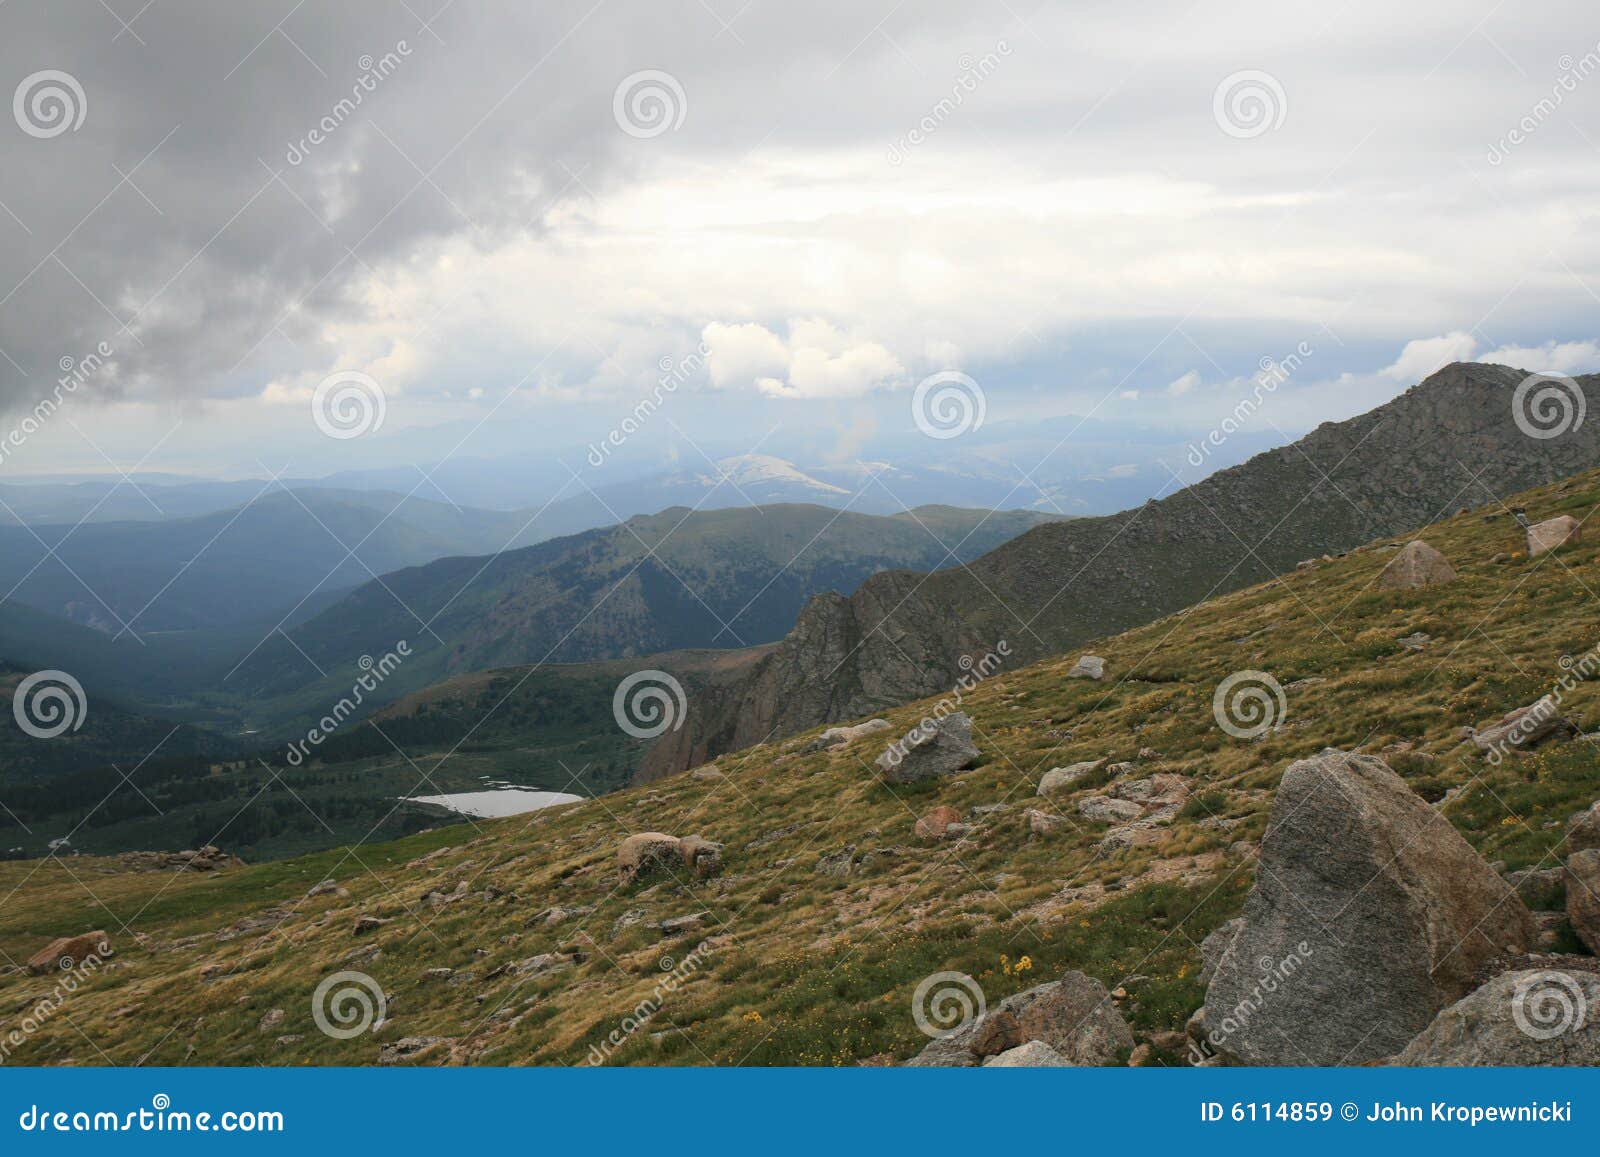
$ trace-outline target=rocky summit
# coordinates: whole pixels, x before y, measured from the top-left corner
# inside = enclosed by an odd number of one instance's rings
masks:
[[[808,601],[789,635],[714,681],[695,697],[686,726],[657,740],[640,773],[643,780],[658,778],[729,750],[943,693],[1004,641],[1015,665],[1065,651],[1099,635],[1142,624],[1216,594],[1270,579],[1302,560],[1347,550],[1379,537],[1420,528],[1443,512],[1487,504],[1492,510],[1519,491],[1600,465],[1600,423],[1585,423],[1553,440],[1530,439],[1518,426],[1513,394],[1527,373],[1504,366],[1460,363],[1444,367],[1393,401],[1347,421],[1324,424],[1291,446],[1267,452],[1171,495],[1117,515],[1047,523],[960,567],[926,574],[892,570],[875,576],[849,596],[827,593]],[[1578,531],[1557,516],[1553,526],[1515,546],[1531,555],[1571,541]],[[1409,547],[1406,584],[1443,581],[1438,559]],[[1591,410],[1600,407],[1600,375],[1574,379]],[[1094,677],[1082,666],[1068,674]]]

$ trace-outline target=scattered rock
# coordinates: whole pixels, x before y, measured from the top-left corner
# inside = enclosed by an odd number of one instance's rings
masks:
[[[1048,836],[1071,826],[1071,822],[1068,817],[1050,814],[1034,809],[1027,809],[1023,814],[1031,835]]]
[[[1085,654],[1079,658],[1073,667],[1067,673],[1066,678],[1086,678],[1094,680],[1103,680],[1106,660],[1095,655]]]
[[[1445,1009],[1390,1062],[1402,1066],[1600,1066],[1600,975],[1574,970],[1522,970],[1503,973]]]
[[[1404,650],[1418,652],[1425,650],[1432,641],[1431,636],[1421,632],[1414,632],[1413,634],[1396,640]]]
[[[721,873],[724,845],[695,834],[679,840],[678,851],[684,864],[689,870],[691,877],[696,880],[708,880]]]
[[[1563,546],[1577,544],[1581,538],[1581,523],[1573,516],[1563,515],[1528,527],[1526,532],[1527,554],[1530,559]]]
[[[112,955],[111,943],[107,933],[102,930],[97,930],[75,936],[58,938],[28,959],[25,966],[28,972],[35,975],[41,975],[58,970],[69,971],[92,956],[98,959]]]
[[[1058,1051],[1042,1041],[1034,1040],[989,1057],[983,1061],[983,1067],[1072,1067],[1072,1062],[1063,1057]]]
[[[1398,1053],[1445,1006],[1470,992],[1476,972],[1495,956],[1525,952],[1536,936],[1528,909],[1461,836],[1379,758],[1330,750],[1291,765],[1283,775],[1260,847],[1260,868],[1244,908],[1244,924],[1217,964],[1205,1001],[1213,1045],[1247,1064],[1358,1064]],[[1277,983],[1269,1000],[1259,995],[1268,976]]]
[[[956,712],[940,720],[926,720],[884,751],[875,762],[885,781],[894,784],[905,784],[951,774],[971,767],[982,754],[971,739],[971,719],[963,712]]]
[[[702,782],[716,782],[724,780],[726,776],[715,764],[694,769],[690,774],[691,779]]]
[[[869,735],[889,730],[891,726],[887,720],[878,717],[856,725],[831,727],[822,732],[820,736],[806,744],[801,750],[807,753],[841,747],[859,738]]]
[[[357,918],[353,927],[353,935],[361,936],[371,932],[391,922],[390,918],[381,918],[370,915],[362,915]]]
[[[998,802],[993,804],[981,805],[973,805],[969,810],[970,815],[976,819],[1003,812],[1009,809],[1010,805],[1003,802]]]
[[[1379,576],[1378,587],[1385,590],[1414,589],[1453,581],[1457,576],[1452,566],[1441,553],[1418,538],[1410,542],[1389,561]]]
[[[306,892],[306,898],[313,898],[331,894],[341,897],[347,897],[349,893],[334,880],[330,878],[322,881]]]
[[[1512,748],[1529,749],[1558,734],[1575,734],[1577,729],[1569,720],[1559,714],[1559,705],[1552,696],[1547,695],[1532,704],[1507,713],[1497,723],[1486,729],[1472,732],[1471,739],[1479,749],[1497,756]]]
[[[426,1036],[404,1037],[396,1042],[381,1045],[377,1063],[382,1066],[394,1065],[427,1052],[445,1042],[445,1038]]]
[[[956,809],[947,805],[942,805],[929,811],[916,821],[913,832],[917,838],[931,841],[943,839],[951,825],[961,826],[961,813]]]
[[[1053,1048],[1071,1065],[1096,1066],[1116,1063],[1122,1053],[1130,1051],[1135,1043],[1131,1030],[1114,1006],[1109,994],[1100,982],[1080,972],[1070,971],[1059,981],[1029,991],[1034,997],[1018,1015],[1023,1037],[1029,1041],[1042,1041]]]
[[[1566,837],[1568,848],[1572,851],[1600,848],[1600,802],[1596,802],[1589,808],[1573,816],[1568,823]]]
[[[1566,863],[1566,913],[1573,930],[1591,952],[1600,955],[1600,849],[1587,849],[1570,854]],[[1596,1008],[1596,1018],[1600,1021],[1600,1007]]]
[[[621,884],[628,884],[653,871],[669,871],[682,860],[677,837],[657,832],[645,832],[629,836],[620,844],[617,851],[619,877]]]
[[[1085,818],[1098,822],[1115,823],[1135,819],[1142,815],[1144,809],[1137,803],[1105,796],[1093,796],[1079,801],[1078,809]]]
[[[1037,795],[1044,796],[1068,789],[1075,783],[1097,770],[1105,763],[1104,759],[1076,763],[1062,767],[1053,768],[1042,777],[1037,788]]]
[[[268,1032],[281,1024],[286,1016],[282,1008],[274,1008],[263,1015],[258,1023],[258,1032]]]
[[[446,980],[450,979],[454,975],[455,971],[452,967],[438,967],[425,970],[422,976],[423,982]]]
[[[710,913],[705,911],[671,918],[661,921],[657,927],[665,936],[676,936],[700,929],[704,926]]]

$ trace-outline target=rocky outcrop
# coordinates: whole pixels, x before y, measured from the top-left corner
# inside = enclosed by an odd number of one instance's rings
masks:
[[[1100,1066],[1116,1064],[1135,1047],[1132,1033],[1103,984],[1080,972],[1070,971],[1058,981],[1046,983],[1005,998],[998,1006],[951,1033],[937,1038],[906,1064],[910,1067],[972,1067],[1002,1056],[1010,1057],[1001,1067],[1021,1067],[1027,1065]]]
[[[1558,704],[1552,696],[1547,695],[1534,703],[1507,713],[1496,724],[1471,734],[1472,741],[1481,750],[1498,759],[1512,749],[1530,749],[1555,736],[1573,734],[1576,730],[1572,722],[1561,715]]]
[[[622,841],[617,850],[617,857],[620,883],[632,883],[640,877],[653,871],[670,871],[681,861],[679,842],[676,837],[658,832],[647,832],[631,835]]]
[[[1592,953],[1600,955],[1600,850],[1587,849],[1572,853],[1566,863],[1566,913],[1572,929]],[[1600,1008],[1596,1008],[1596,1017],[1600,1020]]]
[[[919,818],[914,825],[914,834],[919,840],[934,841],[945,838],[952,826],[961,830],[954,834],[964,834],[968,827],[962,821],[962,813],[950,806],[942,805],[931,810]]]
[[[1209,1047],[1246,1064],[1358,1064],[1400,1052],[1443,1008],[1471,992],[1477,971],[1497,956],[1526,952],[1536,937],[1532,917],[1515,893],[1445,820],[1379,758],[1331,750],[1288,767],[1274,800],[1259,851],[1259,869],[1239,929],[1218,962],[1207,993],[1204,1019]]]
[[[1456,578],[1456,572],[1445,557],[1433,547],[1419,539],[1410,542],[1391,559],[1379,576],[1378,587],[1385,590],[1414,589],[1452,581]]]
[[[664,735],[647,757],[642,779],[689,767],[722,752],[829,723],[861,718],[912,700],[948,693],[974,661],[1008,640],[1007,670],[1156,619],[1211,596],[1277,577],[1303,559],[1352,548],[1429,523],[1461,497],[1460,461],[1484,466],[1473,500],[1513,494],[1600,464],[1600,423],[1587,423],[1554,440],[1530,440],[1516,426],[1510,397],[1527,373],[1498,365],[1453,364],[1383,407],[1343,422],[1324,424],[1292,446],[1267,452],[1157,501],[1108,517],[1074,519],[1039,526],[965,565],[925,575],[893,570],[874,576],[849,596],[822,594],[807,604],[791,634],[778,645],[722,660],[727,672],[714,686],[695,690],[685,727]],[[1246,524],[1271,529],[1247,546],[1230,528]],[[1600,376],[1575,379],[1600,410]]]
[[[26,961],[26,968],[31,974],[40,975],[58,970],[69,971],[92,958],[102,961],[112,954],[110,938],[102,929],[74,936],[57,938]]]
[[[1074,763],[1068,766],[1052,768],[1040,779],[1037,790],[1037,795],[1044,796],[1072,789],[1074,785],[1099,769],[1105,763],[1104,759]]]
[[[1139,803],[1105,796],[1091,796],[1078,802],[1078,810],[1083,817],[1094,822],[1118,823],[1139,818],[1144,814],[1144,810]]]
[[[1529,526],[1526,532],[1527,552],[1530,559],[1559,548],[1578,543],[1581,537],[1581,522],[1570,515],[1563,515]]]
[[[1392,1064],[1408,1066],[1600,1066],[1600,976],[1592,972],[1552,969],[1505,972],[1438,1013],[1432,1022],[1394,1058]]]
[[[143,851],[124,853],[118,857],[120,863],[131,871],[189,871],[208,872],[226,868],[244,866],[244,861],[238,857],[224,852],[215,846],[208,845],[199,849],[174,852],[159,852]]]
[[[971,767],[982,754],[971,739],[972,721],[965,713],[958,712],[941,719],[924,721],[886,749],[874,763],[887,783],[906,784],[952,774]]]

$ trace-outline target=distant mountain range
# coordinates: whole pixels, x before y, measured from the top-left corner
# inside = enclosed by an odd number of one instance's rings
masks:
[[[932,574],[896,572],[875,576],[848,597],[829,592],[811,600],[782,644],[750,655],[693,695],[686,725],[663,736],[645,762],[645,777],[666,774],[753,743],[947,691],[971,664],[1006,640],[1014,666],[1144,622],[1290,569],[1301,559],[1337,551],[1600,464],[1600,423],[1579,424],[1557,438],[1533,438],[1517,425],[1512,393],[1529,374],[1502,366],[1454,363],[1389,403],[1345,422],[1326,423],[1293,445],[1269,451],[1174,494],[1119,514],[1042,525],[963,567]],[[1590,407],[1600,406],[1600,374],[1577,379]]]
[[[300,626],[263,644],[231,681],[265,697],[289,694],[329,672],[349,670],[360,656],[385,654],[403,638],[414,651],[397,686],[411,687],[459,673],[521,663],[580,662],[688,648],[739,647],[780,638],[807,599],[823,590],[851,591],[872,575],[891,568],[955,566],[1049,518],[1029,511],[989,512],[931,507],[891,516],[859,514],[810,505],[784,504],[697,512],[678,507],[613,526],[491,556],[443,559],[369,582]]]

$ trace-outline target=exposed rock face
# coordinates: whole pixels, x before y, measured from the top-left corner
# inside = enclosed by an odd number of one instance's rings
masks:
[[[1272,806],[1255,883],[1246,903],[1242,926],[1218,963],[1206,997],[1206,1023],[1212,1046],[1247,1064],[1356,1064],[1396,1054],[1446,1006],[1471,991],[1474,974],[1496,955],[1524,953],[1536,938],[1532,917],[1515,894],[1449,824],[1379,758],[1329,750],[1288,767]]]
[[[1202,959],[1201,982],[1208,982],[1215,974],[1218,965],[1244,925],[1244,919],[1239,916],[1226,922],[1207,935],[1201,942],[1200,949]]]
[[[1578,851],[1594,848],[1600,848],[1600,802],[1596,802],[1586,810],[1577,814],[1569,822],[1567,830],[1567,846],[1570,851]]]
[[[1478,748],[1497,757],[1514,748],[1530,749],[1553,736],[1571,734],[1575,729],[1574,725],[1559,713],[1559,707],[1553,697],[1546,695],[1531,705],[1511,711],[1490,727],[1472,734],[1472,740]]]
[[[1043,1041],[1031,1041],[990,1057],[983,1062],[983,1067],[1069,1067],[1072,1063]]]
[[[955,808],[945,805],[932,809],[917,820],[914,826],[914,833],[917,838],[930,841],[943,839],[951,825],[955,825],[965,831],[965,826],[962,822],[962,814]]]
[[[102,929],[74,936],[58,938],[28,959],[25,966],[30,973],[40,975],[58,970],[69,971],[88,960],[91,956],[102,960],[110,956],[112,952],[110,938]]]
[[[1088,820],[1113,823],[1136,819],[1143,815],[1143,809],[1138,803],[1104,796],[1092,796],[1080,801],[1078,805],[1079,812]]]
[[[971,1067],[995,1057],[1019,1054],[1006,1062],[1004,1067],[1027,1065],[1097,1066],[1114,1064],[1135,1046],[1133,1035],[1103,984],[1075,970],[1058,981],[1046,983],[1004,999],[998,1006],[959,1031],[934,1040],[906,1064],[910,1067]],[[1049,1053],[1030,1046],[1045,1045]]]
[[[904,784],[951,774],[972,766],[982,754],[971,739],[971,719],[964,713],[957,712],[939,720],[925,721],[886,749],[874,763],[888,783]]]
[[[1060,981],[1030,991],[1035,996],[1022,1011],[1019,1018],[1023,1037],[1030,1041],[1041,1041],[1049,1045],[1071,1065],[1095,1066],[1119,1063],[1119,1054],[1131,1051],[1135,1043],[1131,1030],[1115,1007],[1110,994],[1099,981],[1075,971],[1067,973]]]
[[[1104,759],[1076,763],[1063,767],[1053,768],[1042,777],[1037,788],[1037,795],[1046,796],[1059,791],[1070,790],[1073,785],[1098,769],[1105,763]]]
[[[629,836],[619,845],[617,854],[620,880],[624,884],[632,882],[641,876],[655,870],[671,870],[681,859],[679,840],[673,836],[656,832],[647,832]]]
[[[989,653],[1002,638],[1010,642],[1007,670],[1144,623],[1208,597],[1277,577],[1302,559],[1351,548],[1428,523],[1459,495],[1461,460],[1488,465],[1480,480],[1495,495],[1506,496],[1600,464],[1600,421],[1547,441],[1530,440],[1515,426],[1511,395],[1527,373],[1502,366],[1456,364],[1444,368],[1391,403],[1345,422],[1323,424],[1292,447],[1270,451],[1158,501],[1115,515],[1045,524],[963,566],[925,575],[893,570],[876,575],[849,596],[822,594],[807,604],[791,634],[781,643],[722,660],[727,673],[711,687],[696,689],[685,726],[662,737],[646,759],[643,780],[688,767],[725,752],[827,723],[860,718],[918,698],[946,693],[963,675],[961,659]],[[1247,524],[1273,528],[1249,549],[1228,528]],[[1577,378],[1593,409],[1600,413],[1600,376]],[[1030,630],[1019,631],[1014,609],[1029,608]]]
[[[1067,678],[1086,678],[1094,680],[1100,680],[1104,678],[1105,660],[1097,656],[1086,654],[1079,658],[1075,664],[1067,673]]]
[[[1410,542],[1395,555],[1380,573],[1378,588],[1387,590],[1412,589],[1453,581],[1456,577],[1456,573],[1446,558],[1433,547],[1419,539]]]
[[[187,850],[176,852],[159,852],[143,851],[124,853],[117,858],[122,864],[133,871],[161,871],[165,870],[209,872],[225,868],[243,866],[244,861],[238,857],[224,852],[215,846],[208,845],[196,850]]]
[[[1566,899],[1568,920],[1574,931],[1592,953],[1600,955],[1600,850],[1588,849],[1573,853],[1566,862]],[[1600,1007],[1596,1007],[1595,1016],[1600,1022]]]
[[[1527,554],[1531,558],[1561,547],[1578,543],[1581,536],[1581,522],[1568,514],[1535,524],[1527,529]]]
[[[1530,970],[1503,973],[1441,1012],[1391,1063],[1408,1066],[1600,1066],[1600,974],[1572,970]]]

